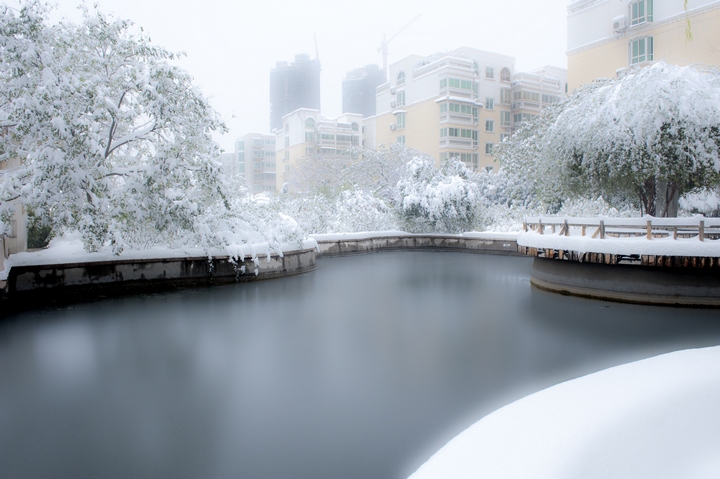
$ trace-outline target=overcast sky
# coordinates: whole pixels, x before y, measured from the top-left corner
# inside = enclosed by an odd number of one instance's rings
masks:
[[[570,0],[363,0],[353,1],[331,0],[193,0],[98,0],[101,11],[131,20],[147,32],[154,43],[172,51],[184,51],[188,56],[179,63],[196,79],[197,84],[224,118],[231,132],[217,139],[223,149],[233,152],[235,139],[249,132],[269,133],[269,73],[277,61],[293,61],[295,54],[307,53],[315,57],[314,34],[322,66],[321,83],[322,114],[335,117],[341,113],[343,79],[348,71],[372,63],[382,65],[382,57],[377,50],[385,33],[389,38],[420,14],[419,18],[389,43],[389,64],[411,54],[426,55],[467,46],[516,57],[516,70],[527,70],[546,65],[553,65],[566,68],[566,7]],[[61,15],[77,20],[79,0],[56,0]]]

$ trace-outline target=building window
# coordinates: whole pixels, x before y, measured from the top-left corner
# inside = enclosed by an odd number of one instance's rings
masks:
[[[399,106],[404,106],[405,104],[405,91],[397,91],[396,98],[396,105]]]
[[[405,136],[403,135],[397,137],[397,142],[404,145],[406,141],[405,140]]]
[[[406,117],[404,112],[401,112],[396,114],[396,122],[397,128],[405,128],[406,124]]]
[[[276,155],[277,154],[273,151],[265,151],[264,154],[265,157],[270,157],[274,158]]]
[[[262,150],[253,150],[253,157],[258,158],[262,158],[264,155]]]
[[[253,138],[253,146],[256,147],[262,147],[263,143],[263,140],[260,138]]]
[[[359,129],[359,125],[357,124],[359,123],[353,122],[351,126],[351,129],[354,131],[358,131]]]
[[[494,79],[494,68],[490,67],[486,67],[485,76],[486,79]]]
[[[512,93],[511,89],[507,88],[503,88],[502,90],[501,88],[501,103],[504,104],[510,104],[511,102],[512,97]]]
[[[509,134],[508,134],[500,134],[500,141],[501,143],[511,137],[510,136]]]
[[[494,132],[494,120],[486,120],[485,125],[485,131],[488,132]]]
[[[314,132],[306,132],[305,135],[305,141],[308,142],[313,142],[315,141],[315,137]]]
[[[510,72],[508,68],[503,68],[500,74],[500,78],[502,82],[508,82],[508,84],[511,80],[511,76]]]
[[[397,76],[397,85],[401,85],[405,83],[405,73],[402,71],[400,71]]]
[[[494,144],[492,143],[486,143],[485,146],[485,154],[487,155],[491,155],[494,147]]]
[[[553,95],[543,94],[542,97],[542,102],[545,104],[551,104],[558,103],[560,99],[559,98],[558,96]]]
[[[322,133],[321,135],[321,139],[324,140],[334,141],[335,140],[335,136],[334,134]]]
[[[653,36],[644,37],[631,40],[630,45],[630,65],[653,60],[654,51]]]
[[[486,98],[485,107],[488,110],[493,110],[494,108],[494,99],[492,98]]]
[[[509,111],[501,111],[501,126],[504,127],[510,127],[511,125],[511,112]]]
[[[264,144],[270,146],[270,145],[273,146],[277,143],[276,142],[274,138],[269,139],[265,138],[267,139],[264,139]]]
[[[315,122],[313,118],[307,118],[305,122],[305,127],[308,129],[315,129]]]
[[[306,147],[306,157],[313,157],[315,153],[315,149],[312,147]]]
[[[530,121],[531,121],[538,115],[526,113],[521,113],[519,114],[514,114],[513,117],[513,123],[517,125],[523,122]]]
[[[638,0],[630,4],[631,22],[631,26],[639,25],[640,24],[653,21],[653,0]]]
[[[290,140],[289,142],[289,137],[287,136],[285,137],[284,138],[284,142],[285,148],[288,148],[289,146]]]
[[[513,93],[513,101],[519,101],[521,100],[535,102],[539,103],[540,99],[540,94],[536,92],[524,91],[517,91]]]

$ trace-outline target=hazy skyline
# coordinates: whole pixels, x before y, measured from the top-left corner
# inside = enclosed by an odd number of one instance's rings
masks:
[[[183,51],[188,55],[177,63],[189,72],[227,124],[230,133],[215,138],[226,152],[234,151],[234,139],[250,132],[269,133],[269,73],[278,61],[293,61],[296,54],[316,56],[315,37],[322,67],[321,80],[322,114],[333,117],[342,113],[342,81],[348,71],[369,64],[382,65],[382,57],[378,50],[385,33],[389,38],[420,14],[415,21],[389,44],[389,65],[410,54],[427,55],[466,46],[516,57],[516,70],[524,71],[548,65],[566,68],[566,21],[568,0],[453,1],[450,5],[427,1],[398,0],[391,2],[368,0],[353,3],[328,0],[244,2],[233,3],[214,0],[199,2],[179,1],[98,0],[102,13],[131,20],[149,34],[153,43],[175,52]],[[58,0],[58,13],[77,21],[79,0]]]

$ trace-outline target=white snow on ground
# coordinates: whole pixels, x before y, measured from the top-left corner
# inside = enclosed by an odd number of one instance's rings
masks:
[[[260,255],[269,257],[274,252],[268,243],[246,244],[240,244],[209,252],[202,248],[171,249],[164,247],[156,247],[140,250],[125,250],[116,256],[108,246],[97,252],[89,253],[84,250],[82,242],[79,236],[69,234],[52,239],[48,248],[36,251],[19,253],[11,255],[5,260],[5,269],[0,272],[0,281],[6,280],[10,270],[13,266],[29,265],[58,264],[115,261],[142,259],[156,259],[213,256],[224,257],[234,253],[238,257],[250,257],[255,259]],[[298,250],[300,245],[296,243],[281,244],[281,251],[286,252]],[[303,241],[302,249],[317,248],[317,243],[314,239],[310,238]]]
[[[448,443],[413,474],[410,479],[514,478],[563,479],[651,478],[656,479],[707,479],[720,477],[720,347],[675,352],[605,370],[543,390],[504,407],[480,420]]]
[[[530,247],[569,250],[585,253],[631,254],[646,255],[714,257],[720,257],[720,240],[707,239],[700,241],[697,237],[672,239],[672,232],[668,230],[669,236],[665,238],[655,238],[648,240],[645,236],[635,237],[621,237],[591,238],[595,230],[589,226],[585,236],[581,236],[581,228],[571,227],[569,236],[560,235],[558,227],[555,234],[546,229],[544,234],[531,230],[519,233],[517,237],[518,245]],[[598,225],[600,219],[606,220],[607,231],[620,230],[644,234],[644,227],[649,218],[654,226],[669,227],[676,225],[697,226],[700,220],[704,220],[706,227],[720,225],[718,218],[705,218],[698,216],[687,218],[656,218],[647,216],[640,218],[566,218],[570,223],[584,223]],[[527,224],[536,223],[541,220],[545,223],[562,222],[565,218],[528,218]],[[625,230],[622,226],[633,227]]]

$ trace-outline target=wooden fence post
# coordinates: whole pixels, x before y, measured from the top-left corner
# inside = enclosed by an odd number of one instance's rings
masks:
[[[647,221],[646,230],[646,236],[648,240],[652,239],[652,225],[651,220],[649,220]]]
[[[704,241],[704,220],[701,220],[699,223],[699,232],[698,236],[700,241]]]

